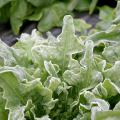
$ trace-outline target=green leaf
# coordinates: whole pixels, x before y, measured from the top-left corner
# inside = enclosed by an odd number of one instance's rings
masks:
[[[107,98],[107,96],[109,91],[109,89],[107,93],[107,91],[103,86],[103,84],[101,83],[97,85],[92,91],[95,95],[96,96],[100,98]]]
[[[113,96],[115,96],[120,93],[119,88],[112,82],[110,81],[112,80],[105,79],[103,83],[98,84],[92,91],[97,97],[104,98],[109,98]]]
[[[107,91],[108,94],[107,97],[108,98],[112,96],[114,96],[118,94],[119,92],[120,94],[119,88],[113,83],[109,80],[104,80],[103,85],[103,86]]]
[[[36,60],[40,63],[37,64],[41,64],[43,65],[44,60],[51,61],[49,60],[54,61],[53,63],[53,65],[55,61],[60,67],[60,70],[61,68],[63,72],[64,70],[64,68],[67,67],[67,62],[68,64],[69,58],[73,55],[71,54],[80,53],[78,52],[82,51],[83,46],[80,44],[79,40],[75,35],[75,29],[73,24],[73,20],[71,16],[69,15],[68,15],[64,17],[64,23],[62,32],[58,37],[56,41],[51,44],[51,42],[48,42],[47,45],[43,44],[36,46],[32,48],[32,51],[35,56]],[[40,60],[41,62],[41,63],[39,62]],[[74,47],[73,45],[74,43]]]
[[[100,12],[99,16],[100,20],[106,20],[107,18],[108,22],[110,19],[112,21],[114,17],[114,12],[113,8],[107,6],[104,6],[99,8],[100,10]]]
[[[106,60],[112,63],[115,61],[116,61],[120,60],[120,52],[119,54],[120,47],[119,43],[114,45],[113,46],[105,47],[104,52],[103,50],[102,54]]]
[[[55,0],[49,0],[45,1],[41,0],[34,0],[36,1],[30,0],[26,0],[29,2],[34,6],[37,7],[42,7],[47,6],[53,3]]]
[[[12,5],[11,8],[10,13],[11,11],[10,21],[12,29],[15,34],[18,34],[21,26],[22,26],[23,22],[23,20],[24,20],[27,13],[27,2],[24,0],[18,0],[16,1],[12,1],[11,4]]]
[[[114,23],[118,24],[120,21],[120,1],[117,1],[117,5],[115,10],[116,14],[116,18],[113,20],[113,24]]]
[[[1,8],[5,5],[11,1],[12,0],[1,0],[0,3],[0,8]]]
[[[48,88],[52,90],[53,91],[55,91],[58,87],[61,82],[59,78],[55,78],[53,77],[48,81],[50,82]]]
[[[16,78],[12,72],[4,71],[2,72],[0,72],[0,83],[1,83],[0,85],[3,89],[4,90],[4,94],[3,96],[6,100],[7,101],[6,104],[6,108],[11,110],[15,110],[14,109],[19,107],[21,105],[26,105],[28,99],[32,99],[33,103],[35,103],[36,108],[35,111],[36,115],[38,116],[37,110],[38,110],[40,106],[41,108],[41,104],[43,108],[40,112],[39,110],[39,115],[41,115],[45,113],[46,109],[44,108],[45,106],[47,107],[47,111],[51,109],[54,105],[55,103],[55,101],[53,105],[53,101],[52,96],[52,91],[49,89],[44,87],[40,81],[39,80],[39,79],[34,80],[30,82],[24,83],[20,83],[17,78]],[[52,103],[51,107],[49,104],[51,104],[48,102],[52,102]],[[36,94],[37,96],[38,101],[36,101]]]
[[[93,42],[91,41],[87,41],[85,45],[86,48],[84,57],[83,58],[80,63],[81,63],[81,67],[79,64],[77,68],[78,69],[79,67],[79,71],[77,73],[72,70],[66,70],[63,75],[64,80],[70,85],[74,85],[81,89],[85,88],[86,89],[91,88],[96,85],[103,80],[102,74],[98,71],[97,72],[95,64],[94,62],[93,49],[94,45],[93,47]],[[87,82],[84,82],[85,81]]]
[[[85,11],[89,10],[89,5],[90,7],[91,0],[80,0],[77,5],[75,9],[77,9],[75,10],[82,12],[80,11]]]
[[[14,65],[16,62],[15,58],[14,58],[12,53],[12,49],[3,42],[0,40],[0,66],[6,65],[10,66],[8,65]]]
[[[48,31],[50,28],[60,26],[60,23],[64,16],[64,15],[68,13],[67,6],[67,5],[61,2],[57,2],[59,3],[56,3],[47,8],[46,8],[42,10],[43,16],[40,21],[39,20],[38,27],[37,25],[39,31],[42,32]]]
[[[81,32],[81,33],[85,33],[85,30],[89,30],[87,29],[91,28],[91,25],[85,22],[84,20],[80,19],[74,19],[75,30]]]
[[[10,16],[10,4],[6,4],[4,7],[0,8],[0,22],[3,23],[8,21]],[[1,5],[1,4],[0,3],[0,5]]]
[[[98,0],[92,0],[92,1],[89,8],[89,14],[92,14],[97,4]]]
[[[93,34],[87,37],[86,40],[91,40],[95,41],[104,40],[117,41],[119,41],[120,34],[119,27],[120,29],[120,25],[112,25],[110,28],[105,31],[96,32]]]
[[[27,19],[31,21],[38,21],[42,18],[43,14],[40,9],[37,9],[33,12],[35,13],[31,15],[26,18]]]
[[[50,76],[57,77],[58,77],[57,73],[59,72],[58,70],[57,72],[54,66],[51,62],[50,60],[50,62],[44,61],[45,68],[47,72],[48,72]],[[58,67],[57,69],[59,70],[59,66],[56,65],[56,67]]]
[[[113,8],[106,6],[101,7],[99,8],[100,12],[99,15],[100,21],[97,23],[96,28],[102,30],[107,30],[112,24],[112,22],[115,17],[115,12]]]
[[[0,42],[0,115],[0,119],[21,120],[42,120],[46,119],[59,120],[59,119],[64,120],[104,120],[117,120],[120,118],[119,113],[120,91],[119,86],[120,88],[120,70],[119,51],[120,25],[111,25],[107,30],[88,34],[84,33],[87,30],[81,25],[85,31],[81,32],[81,37],[76,36],[73,18],[69,15],[64,17],[62,33],[56,38],[49,31],[47,39],[43,37],[39,32],[35,30],[29,35],[25,33],[21,35],[17,43],[13,47],[9,47],[2,42]],[[68,0],[66,3],[67,9],[73,9],[71,6],[73,1],[72,0],[68,6]],[[35,8],[29,3],[34,9],[28,13],[28,16],[33,13]],[[18,3],[18,1],[12,1],[12,3]],[[103,15],[104,20],[106,17],[104,15]],[[53,5],[59,4],[59,2]],[[41,10],[45,10],[44,8]],[[30,8],[26,9],[29,10]],[[26,20],[26,14],[25,17]]]
[[[4,92],[4,97],[7,101],[6,108],[10,108],[14,107],[13,108],[18,106],[22,103],[23,104],[25,104],[25,102],[23,98],[20,89],[19,91],[20,87],[20,84],[16,77],[13,75],[13,73],[5,71],[4,72],[0,72],[0,84],[1,82],[0,86],[3,88]]]
[[[63,20],[63,25],[62,32],[58,37],[57,39],[61,42],[57,43],[59,44],[59,48],[60,46],[61,48],[64,52],[64,54],[69,54],[67,55],[72,54],[73,54],[81,52],[82,48],[82,47],[78,38],[77,37],[76,35],[75,37],[75,30],[74,26],[73,19],[70,15],[66,15]],[[72,45],[74,44],[74,49]]]
[[[120,78],[119,74],[120,70],[120,61],[116,61],[114,65],[109,69],[105,70],[104,73],[105,77],[110,79],[113,83],[115,83],[116,86],[120,87]]]
[[[60,41],[58,44],[59,48],[57,49],[61,52],[62,62],[63,60],[62,65],[63,66],[65,66],[65,59],[68,59],[65,57],[70,56],[73,54],[81,52],[83,47],[80,43],[78,38],[77,37],[76,35],[75,37],[75,30],[72,17],[69,15],[68,15],[64,17],[63,24],[64,24],[63,26],[62,33],[58,36],[57,40],[58,38],[58,41]],[[74,43],[74,47],[73,45]]]

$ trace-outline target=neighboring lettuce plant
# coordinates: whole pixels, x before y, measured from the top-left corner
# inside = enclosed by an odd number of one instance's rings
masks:
[[[49,30],[50,28],[55,27],[61,26],[62,18],[63,20],[64,15],[68,14],[72,14],[72,11],[76,9],[76,10],[80,12],[83,11],[87,11],[89,10],[91,14],[95,8],[96,5],[98,0],[0,0],[0,21],[1,23],[5,22],[10,21],[11,27],[14,33],[15,34],[19,34],[20,29],[25,21],[38,21],[38,25],[37,27],[40,32],[45,32]]]
[[[17,43],[12,47],[8,46],[0,40],[0,120],[119,120],[120,118],[120,38],[119,9],[119,0],[118,5],[116,9],[116,15],[115,19],[111,21],[107,29],[107,30],[96,32],[91,31],[88,35],[83,32],[91,26],[82,21],[74,21],[72,17],[68,15],[64,17],[63,24],[62,33],[56,38],[49,32],[47,38],[43,38],[41,34],[34,29],[31,35],[26,34],[22,34]],[[82,35],[81,36],[75,35],[78,28]],[[84,23],[85,28],[84,29],[81,23]]]

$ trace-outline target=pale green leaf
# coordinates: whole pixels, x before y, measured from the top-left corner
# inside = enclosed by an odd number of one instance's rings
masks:
[[[113,21],[113,23],[117,23],[117,25],[120,21],[120,1],[117,1],[117,4],[115,12],[116,12],[116,17]]]
[[[52,44],[49,42],[46,46],[45,44],[36,46],[32,48],[32,51],[37,61],[41,61],[41,63],[40,62],[37,64],[41,64],[41,67],[43,64],[44,60],[51,61],[49,60],[54,61],[53,63],[53,65],[55,61],[62,69],[63,72],[64,70],[64,68],[67,67],[67,66],[69,59],[72,55],[72,54],[79,53],[81,51],[82,51],[83,46],[80,44],[79,40],[75,35],[75,30],[73,22],[73,18],[69,15],[68,15],[64,17],[64,23],[62,32],[57,38],[56,42]],[[74,47],[73,45],[74,43]]]
[[[0,40],[0,66],[9,65],[14,65],[16,62],[15,58],[14,58],[12,53],[12,49],[3,42]]]
[[[107,96],[108,98],[112,96],[114,96],[120,93],[119,88],[118,89],[117,85],[113,84],[115,83],[110,81],[110,80],[104,80],[103,85],[103,86],[107,91],[108,95]]]
[[[116,61],[115,63],[111,68],[104,71],[104,75],[105,77],[110,79],[116,86],[120,87],[120,78],[119,74],[120,70],[120,61]]]
[[[54,77],[58,77],[57,73],[58,71],[57,72],[54,66],[51,62],[50,60],[50,62],[44,61],[44,65],[46,70],[49,74],[50,75]]]
[[[85,31],[89,29],[90,27],[91,29],[91,25],[87,23],[82,19],[74,19],[75,30],[81,32],[81,33],[85,33]]]
[[[115,111],[119,110],[117,111],[120,111],[120,100],[115,106],[113,110]]]
[[[100,21],[97,23],[96,28],[102,30],[107,30],[112,24],[112,22],[115,17],[115,12],[113,8],[106,6],[101,7],[99,8],[100,12],[99,15]]]
[[[80,65],[76,68],[80,68],[79,69],[78,73],[74,73],[74,71],[70,70],[66,70],[63,75],[64,80],[70,85],[74,85],[80,88],[81,89],[86,88],[87,90],[87,87],[90,88],[94,86],[103,80],[103,78],[101,72],[97,71],[95,66],[93,52],[93,42],[91,41],[87,41],[85,45],[86,49],[83,59],[81,61],[81,67]]]
[[[47,108],[47,105],[48,103],[53,101],[52,98],[52,91],[49,89],[44,87],[40,81],[39,80],[39,79],[34,80],[30,82],[24,83],[24,84],[17,80],[17,79],[12,72],[4,71],[2,72],[0,72],[0,83],[1,83],[0,85],[3,89],[4,90],[4,94],[3,96],[6,100],[6,108],[11,109],[13,109],[19,107],[21,105],[26,105],[28,99],[32,99],[33,103],[35,102],[36,107],[35,112],[38,116],[39,113],[39,116],[41,112],[42,115],[44,111],[45,113],[45,109],[44,107],[46,106],[48,112],[48,109],[52,109],[51,108],[52,105],[53,108],[54,104],[51,105],[50,108],[49,107],[49,106]],[[39,109],[40,109],[41,105],[43,105],[42,108],[43,106],[42,110],[38,113],[36,111]],[[36,101],[36,94],[37,96],[38,101]],[[42,98],[42,102],[41,100]],[[39,103],[39,107],[38,105]]]
[[[53,77],[48,81],[50,82],[48,88],[52,90],[53,91],[55,91],[58,87],[61,82],[59,78],[55,78]]]
[[[120,25],[112,25],[110,28],[105,31],[95,32],[95,33],[91,35],[86,38],[87,40],[91,40],[95,41],[104,40],[117,41],[119,41],[120,33],[119,28],[120,30]]]
[[[119,43],[114,45],[113,45],[105,48],[103,52],[102,53],[102,54],[106,60],[113,63],[115,61],[116,61],[120,60],[120,52],[119,54],[120,48],[120,44]]]

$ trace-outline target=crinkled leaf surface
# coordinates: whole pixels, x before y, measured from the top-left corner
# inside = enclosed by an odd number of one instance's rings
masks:
[[[109,26],[111,27],[106,30],[97,32],[90,33],[90,35],[83,33],[86,31],[80,29],[82,36],[78,36],[75,34],[75,30],[73,18],[70,15],[64,16],[62,33],[56,38],[49,32],[48,34],[48,38],[43,38],[39,32],[35,30],[30,35],[26,34],[22,34],[17,43],[13,47],[9,47],[2,42],[0,42],[0,107],[0,114],[1,118],[11,120],[60,120],[58,119],[65,120],[118,120],[120,117],[119,113],[120,91],[120,74],[119,43],[120,33],[119,31],[120,27],[118,24]],[[69,9],[72,9],[71,5],[69,3]],[[79,26],[84,29],[83,24]],[[85,25],[87,24],[82,21]],[[54,6],[57,10],[56,6],[58,5]],[[103,16],[103,18],[107,15]]]

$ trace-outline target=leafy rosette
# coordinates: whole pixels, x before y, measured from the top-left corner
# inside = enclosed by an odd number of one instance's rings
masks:
[[[120,47],[120,28],[119,24],[113,24],[106,30],[102,31],[94,32],[89,35],[79,36],[76,35],[76,25],[74,28],[74,22],[73,18],[69,15],[64,17],[63,26],[61,34],[56,38],[50,33],[48,33],[48,37],[44,38],[38,31],[34,30],[32,31],[31,35],[26,34],[22,34],[17,43],[13,47],[9,47],[1,41],[0,44],[0,119],[3,120],[119,120],[120,118],[120,55],[119,51]]]

